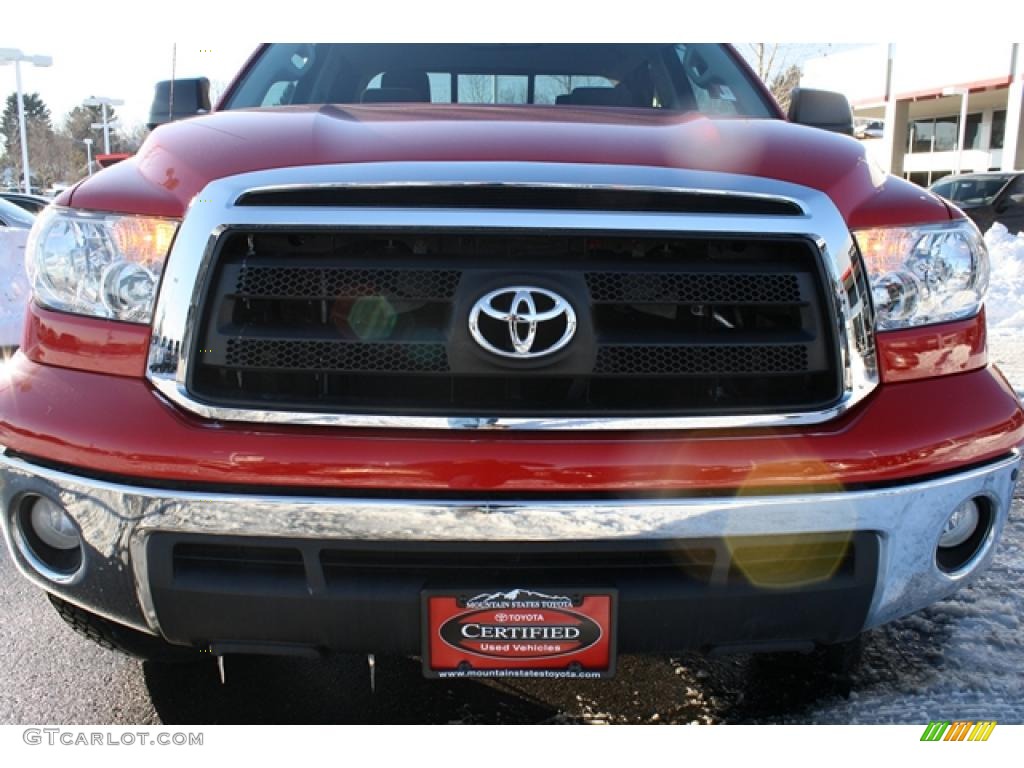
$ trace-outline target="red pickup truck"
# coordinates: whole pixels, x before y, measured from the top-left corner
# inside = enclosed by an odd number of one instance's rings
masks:
[[[987,360],[984,308],[989,262],[979,231],[957,208],[873,166],[852,134],[849,105],[834,93],[797,90],[787,118],[732,48],[714,45],[279,45],[261,46],[212,112],[158,127],[137,154],[66,191],[35,225],[26,254],[34,292],[22,346],[0,381],[2,524],[13,559],[73,626],[105,644],[150,656],[347,652],[419,655],[428,677],[601,677],[613,674],[617,653],[689,649],[802,651],[840,643],[947,596],[987,567],[1010,507],[1024,433],[1024,413],[1012,389]],[[204,109],[202,82],[180,82],[153,122]]]

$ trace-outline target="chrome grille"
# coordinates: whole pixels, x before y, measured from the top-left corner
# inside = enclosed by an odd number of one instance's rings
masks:
[[[193,367],[192,391],[208,403],[248,407],[259,403],[278,408],[499,417],[517,414],[596,417],[603,414],[715,414],[829,406],[842,395],[835,337],[827,322],[820,256],[806,239],[660,235],[479,233],[459,231],[239,231],[226,232],[219,245]],[[488,290],[521,283],[555,289],[575,307],[581,328],[565,352],[539,362],[500,358],[477,346],[467,333],[468,308]],[[491,333],[508,332],[499,321],[489,320]]]
[[[201,193],[206,204],[192,207],[181,226],[166,267],[156,307],[147,376],[153,387],[176,406],[203,418],[230,421],[377,428],[553,430],[629,430],[764,427],[819,424],[838,417],[866,398],[879,383],[870,298],[859,254],[842,215],[824,192],[791,183],[732,174],[638,166],[425,161],[311,166],[260,170],[215,180]],[[607,408],[605,382],[616,376],[593,376],[590,388],[600,403],[592,412],[556,410],[581,389],[576,374],[559,381],[505,381],[496,376],[460,377],[422,393],[434,397],[444,388],[461,409],[415,410],[360,405],[359,398],[331,399],[335,376],[229,370],[223,376],[242,380],[252,399],[211,397],[195,387],[206,362],[210,304],[220,275],[225,238],[237,233],[382,232],[397,228],[404,234],[452,232],[570,235],[600,233],[625,237],[735,238],[752,242],[801,241],[812,250],[811,285],[826,347],[835,357],[825,361],[839,381],[839,396],[829,404],[809,406],[810,399],[774,408],[706,409],[686,399],[693,388],[676,378],[618,376],[635,384],[632,401],[642,403],[675,392],[683,406],[623,412]],[[652,346],[666,343],[657,335],[665,289],[630,299],[655,298],[653,304],[631,318]],[[370,264],[323,259],[316,266],[330,270],[373,269],[416,270],[429,266],[418,258],[401,264],[390,258]],[[519,397],[525,390],[542,396],[533,409],[488,416],[487,398]],[[285,303],[292,318],[324,317],[322,296]],[[621,311],[610,292],[611,303],[592,302],[588,328]],[[412,391],[406,376],[387,374],[378,380],[392,396]],[[305,399],[280,400],[285,379],[302,380]],[[733,344],[765,346],[762,328],[748,338],[735,332]],[[285,335],[284,341],[340,341],[321,331],[303,337]],[[249,262],[247,266],[309,267],[293,254],[275,265]],[[417,309],[435,320],[440,302],[428,301]],[[692,314],[719,322],[713,306],[700,308]],[[273,340],[273,336],[252,328],[240,337]],[[622,269],[600,265],[600,272],[634,272],[635,259]],[[579,285],[586,289],[586,265],[576,264]],[[807,365],[818,369],[824,362],[812,348]],[[603,207],[606,191],[618,196],[614,205]],[[405,336],[390,343],[432,341]],[[448,265],[465,280],[464,265]],[[613,334],[603,340],[608,346],[621,343]],[[600,194],[575,194],[572,190],[598,190]],[[725,380],[741,380],[742,376],[723,374]],[[806,344],[808,338],[779,343]],[[597,363],[596,346],[589,370]]]

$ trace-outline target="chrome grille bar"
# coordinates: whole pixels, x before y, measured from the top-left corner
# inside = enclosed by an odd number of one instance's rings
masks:
[[[188,211],[170,255],[156,310],[148,376],[156,389],[180,407],[209,419],[262,423],[429,429],[635,430],[781,426],[820,423],[837,417],[868,395],[878,383],[870,303],[862,268],[852,238],[839,212],[824,193],[796,185],[737,175],[643,167],[591,166],[533,163],[373,163],[369,164],[273,169],[221,179],[208,184]],[[819,250],[828,279],[828,312],[836,324],[842,362],[843,392],[837,404],[823,410],[719,415],[588,418],[466,417],[331,413],[214,406],[191,396],[186,383],[200,319],[199,313],[218,238],[230,229],[280,229],[284,227],[442,230],[467,229],[476,231],[645,232],[788,236],[809,238]],[[510,184],[540,188],[655,189],[781,201],[804,212],[800,216],[787,215],[568,210],[266,206],[236,205],[246,194],[268,190],[381,188],[389,185],[446,188],[465,185],[501,186]]]

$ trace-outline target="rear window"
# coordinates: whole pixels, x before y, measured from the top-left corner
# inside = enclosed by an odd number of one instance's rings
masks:
[[[488,104],[512,105],[521,104],[557,104],[560,98],[568,97],[578,88],[614,89],[619,83],[606,77],[574,74],[492,75],[483,73],[427,72],[427,83],[429,90],[429,103]],[[372,94],[379,89],[383,89],[386,75],[383,71],[372,78],[364,92]]]
[[[225,109],[307,104],[402,103],[577,106],[652,109],[754,117],[776,117],[775,109],[726,47],[708,44],[539,44],[535,45],[377,44],[274,44],[267,47],[229,94]]]

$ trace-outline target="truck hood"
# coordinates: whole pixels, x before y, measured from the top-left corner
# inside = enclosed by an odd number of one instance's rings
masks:
[[[179,217],[208,182],[218,178],[268,168],[322,164],[398,161],[513,161],[637,165],[733,173],[787,181],[818,189],[830,195],[852,227],[948,220],[950,212],[937,198],[910,184],[888,177],[869,163],[859,141],[774,119],[713,118],[647,110],[558,107],[510,107],[409,104],[405,105],[314,106],[227,111],[164,126],[154,131],[135,158],[109,168],[80,184],[70,195],[70,204],[79,208]]]

